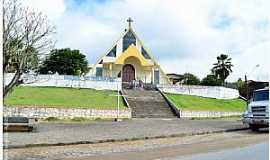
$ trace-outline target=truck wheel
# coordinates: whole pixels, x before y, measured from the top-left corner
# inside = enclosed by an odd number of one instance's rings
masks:
[[[253,131],[259,131],[259,127],[256,125],[249,125],[250,129]]]

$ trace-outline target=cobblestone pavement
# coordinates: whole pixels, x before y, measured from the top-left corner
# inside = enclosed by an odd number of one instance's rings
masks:
[[[174,118],[176,119],[139,119],[127,120],[119,122],[107,121],[95,121],[87,123],[42,123],[38,124],[36,132],[28,133],[4,133],[4,146],[9,147],[29,145],[48,144],[58,144],[83,143],[91,143],[101,141],[131,139],[138,139],[148,137],[153,137],[173,135],[186,135],[210,132],[222,131],[230,129],[238,129],[245,128],[240,121],[230,120],[190,120],[180,119]]]
[[[268,141],[268,131],[263,133],[255,133],[248,130],[246,131],[230,132],[214,134],[200,135],[181,137],[165,138],[159,139],[141,140],[121,142],[115,142],[92,144],[86,144],[62,146],[37,147],[13,149],[4,149],[4,159],[7,160],[73,160],[75,159],[79,160],[106,160],[110,159],[114,160],[125,159],[133,160],[156,159],[162,159],[165,157],[172,157],[178,155],[187,155],[201,153],[205,152],[222,150],[228,148],[234,148],[262,142]]]

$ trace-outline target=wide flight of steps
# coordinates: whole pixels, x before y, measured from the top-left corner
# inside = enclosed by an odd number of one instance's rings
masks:
[[[128,102],[132,110],[132,117],[135,118],[173,118],[177,117],[175,115],[168,104],[163,97],[158,91],[152,90],[133,90],[125,89],[127,90],[123,90],[123,92],[127,97]]]

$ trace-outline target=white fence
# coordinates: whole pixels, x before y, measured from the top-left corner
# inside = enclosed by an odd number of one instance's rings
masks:
[[[21,85],[26,86],[41,86],[62,87],[83,88],[90,88],[100,90],[117,90],[119,86],[120,89],[121,87],[121,81],[120,79],[116,79],[103,77],[83,77],[67,75],[60,75],[56,74],[52,75],[32,75],[26,74],[22,76],[23,84]],[[11,81],[14,74],[10,73],[4,75],[5,85],[6,85]]]
[[[159,85],[157,86],[162,92],[178,94],[194,95],[204,97],[214,98],[221,99],[231,99],[238,98],[239,96],[239,91],[235,89],[228,88],[217,86],[208,86],[190,85]]]

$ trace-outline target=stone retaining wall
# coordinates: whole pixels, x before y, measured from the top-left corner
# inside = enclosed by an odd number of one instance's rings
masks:
[[[41,118],[56,117],[61,119],[68,118],[80,117],[87,118],[116,118],[117,116],[117,110],[109,110],[89,109],[78,109],[80,108],[72,109],[60,108],[56,108],[26,107],[5,107],[4,106],[3,111],[4,116],[22,116],[32,118]],[[126,109],[124,110],[120,110],[119,113],[119,118],[131,118],[131,111],[130,109]]]
[[[179,110],[180,117],[183,118],[202,118],[221,117],[238,116],[242,115],[244,113],[240,112],[230,112],[214,111],[183,111]]]

